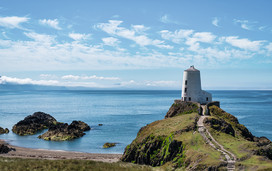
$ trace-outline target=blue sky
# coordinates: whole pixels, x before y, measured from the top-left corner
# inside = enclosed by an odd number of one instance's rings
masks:
[[[263,0],[220,1],[216,0],[199,1],[193,0],[189,1],[181,0],[164,1],[152,0],[148,1],[108,0],[55,1],[51,0],[44,1],[30,0],[24,2],[17,0],[1,0],[0,7],[0,73],[1,77],[0,84],[28,84],[70,86],[82,86],[94,88],[143,89],[181,89],[181,84],[183,71],[192,65],[201,70],[202,80],[202,88],[207,89],[272,89],[272,33],[271,10],[272,2]]]

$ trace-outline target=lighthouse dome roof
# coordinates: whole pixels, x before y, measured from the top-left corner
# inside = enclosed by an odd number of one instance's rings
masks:
[[[191,67],[184,71],[200,71],[196,69],[195,68],[193,64],[192,66],[189,66]]]

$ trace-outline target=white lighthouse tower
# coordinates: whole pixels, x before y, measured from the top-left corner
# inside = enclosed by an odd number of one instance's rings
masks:
[[[197,102],[201,104],[206,104],[212,101],[212,96],[211,94],[207,92],[202,90],[201,87],[200,71],[194,68],[194,66],[191,66],[190,68],[184,71],[183,77],[182,96],[182,101],[188,101]]]

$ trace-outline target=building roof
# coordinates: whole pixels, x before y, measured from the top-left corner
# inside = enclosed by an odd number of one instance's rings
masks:
[[[196,69],[195,70],[194,65],[191,65],[193,66],[189,66],[191,67],[184,71],[200,71]]]

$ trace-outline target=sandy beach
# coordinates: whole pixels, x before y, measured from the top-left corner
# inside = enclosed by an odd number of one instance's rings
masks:
[[[13,148],[17,150],[15,151],[11,151],[8,153],[4,154],[0,154],[0,156],[5,157],[23,158],[40,159],[47,159],[51,160],[64,159],[71,159],[90,160],[106,162],[110,163],[119,161],[119,160],[122,155],[123,154],[107,154],[89,153],[77,152],[52,150],[38,149],[34,149],[21,147],[13,146],[9,144],[4,140],[0,140],[0,144],[4,144],[11,148]]]

